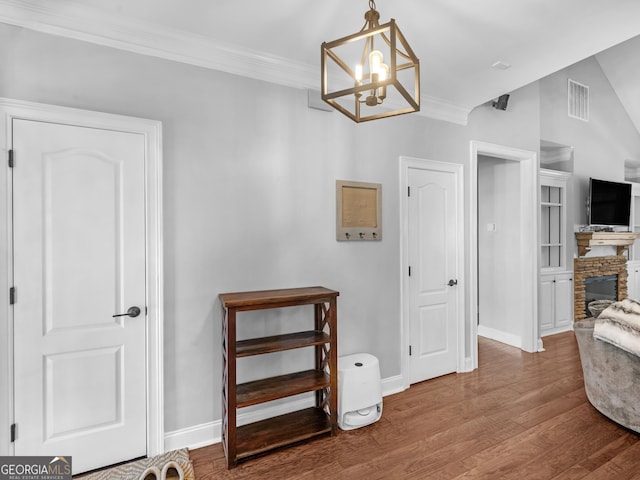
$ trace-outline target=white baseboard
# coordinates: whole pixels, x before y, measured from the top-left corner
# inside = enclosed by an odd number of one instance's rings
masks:
[[[573,324],[569,324],[571,325],[567,325],[560,327],[555,328],[544,330],[546,331],[541,332],[541,337],[545,338],[544,337],[557,334],[562,333],[573,330]]]
[[[184,448],[195,449],[221,442],[221,419],[214,421],[166,433],[165,436],[164,450],[167,452]]]
[[[397,376],[386,378],[382,380],[382,392],[383,396],[386,396],[402,392],[406,389],[404,383],[402,375],[397,375]]]
[[[545,350],[542,338],[539,338],[537,343],[538,347],[537,348],[537,352],[544,352]]]
[[[487,338],[519,348],[522,348],[522,340],[520,336],[504,332],[488,327],[482,325],[478,325],[477,333],[479,337],[480,336]]]
[[[474,369],[473,363],[473,359],[470,357],[465,357],[463,366],[459,373],[463,373],[472,372]]]
[[[221,420],[201,424],[165,433],[164,451],[170,451],[184,448],[195,449],[221,442]],[[275,406],[258,408],[239,414],[237,419],[238,425],[246,424],[314,406],[314,398],[303,398],[279,404]],[[405,391],[402,376],[390,377],[382,380],[382,391],[385,396]]]

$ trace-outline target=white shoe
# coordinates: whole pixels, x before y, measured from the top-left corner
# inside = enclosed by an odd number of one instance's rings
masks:
[[[143,472],[139,478],[139,480],[161,480],[161,473],[158,467],[152,466],[143,471]]]
[[[184,473],[182,468],[174,461],[171,461],[164,465],[162,470],[161,477],[162,480],[184,480]]]

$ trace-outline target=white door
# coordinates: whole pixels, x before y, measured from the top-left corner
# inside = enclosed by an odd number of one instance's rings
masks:
[[[144,174],[145,144],[143,135],[68,125],[13,119],[13,179],[14,285],[16,289],[14,321],[16,455],[56,455],[73,457],[74,474],[137,457],[146,455],[145,274],[145,217]],[[136,316],[114,316],[128,311],[133,306],[142,312]]]
[[[409,194],[408,205],[409,262],[411,269],[409,280],[410,298],[410,382],[414,383],[457,371],[459,335],[458,328],[458,267],[457,263],[458,245],[458,228],[461,210],[458,200],[458,170],[446,171],[409,168],[408,173]]]

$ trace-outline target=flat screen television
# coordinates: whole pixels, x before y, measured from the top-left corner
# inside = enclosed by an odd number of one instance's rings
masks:
[[[608,181],[590,178],[588,204],[588,221],[590,225],[623,226],[628,226],[630,217],[631,193],[631,184],[625,183]]]

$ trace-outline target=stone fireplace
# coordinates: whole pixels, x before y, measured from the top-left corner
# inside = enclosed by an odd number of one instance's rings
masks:
[[[627,297],[627,259],[621,255],[614,256],[584,257],[574,258],[574,320],[579,320],[588,317],[587,302],[597,299],[605,299],[609,296],[618,296],[612,300],[621,300]],[[617,281],[617,285],[610,286],[612,280]],[[610,282],[606,287],[605,282]]]

